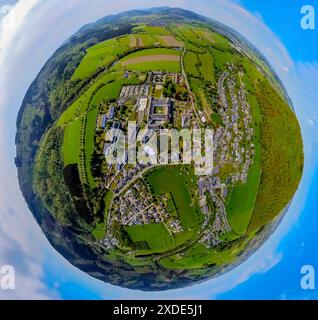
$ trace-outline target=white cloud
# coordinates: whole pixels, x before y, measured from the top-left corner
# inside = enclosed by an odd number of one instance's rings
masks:
[[[315,121],[312,119],[308,119],[308,121],[307,122],[310,127],[313,127],[315,125]]]
[[[16,270],[16,290],[12,291],[0,291],[0,299],[10,299],[8,298],[25,299],[29,298],[36,299],[54,297],[54,292],[48,292],[45,285],[41,279],[43,275],[42,264],[44,260],[43,254],[46,241],[39,228],[29,214],[26,206],[20,195],[16,178],[16,172],[10,152],[3,152],[0,159],[0,173],[1,177],[0,198],[0,260],[1,264],[12,264]],[[39,1],[35,0],[21,0],[15,6],[9,7],[2,7],[2,11],[3,15],[0,22],[0,68],[1,72],[0,81],[0,103],[2,115],[0,121],[0,150],[8,150],[7,145],[8,120],[3,113],[9,101],[6,81],[8,80],[7,73],[10,69],[9,65],[11,54],[14,49],[15,41],[17,36],[23,27],[27,19],[29,14]],[[10,143],[14,140],[10,138]]]
[[[20,29],[25,20],[25,18],[33,7],[40,1],[37,0],[20,0],[15,6],[11,6],[7,5],[1,8],[1,11],[4,15],[1,20],[0,29],[0,43],[1,57],[0,64],[3,63],[6,58],[8,53],[9,53],[8,46],[12,45],[12,41],[17,32],[19,32]]]

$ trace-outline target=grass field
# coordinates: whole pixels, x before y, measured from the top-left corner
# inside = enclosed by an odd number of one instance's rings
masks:
[[[177,208],[179,217],[182,224],[186,230],[198,228],[201,215],[198,205],[191,197],[190,189],[196,188],[195,178],[193,170],[192,168],[187,175],[180,167],[171,166],[169,167],[164,167],[155,169],[149,174],[144,177],[148,182],[154,194],[158,196],[170,192],[172,195]]]
[[[180,72],[180,66],[179,57],[181,56],[181,52],[177,50],[165,48],[156,48],[154,49],[149,49],[138,51],[127,56],[121,60],[122,66],[123,64],[128,70],[144,72],[151,70],[173,72]]]
[[[106,237],[107,223],[108,213],[113,197],[113,193],[111,190],[107,190],[106,194],[104,198],[104,209],[105,213],[104,220],[102,223],[97,224],[97,226],[92,230],[92,234],[97,240],[101,240],[105,238]]]
[[[201,80],[196,78],[191,78],[190,81],[190,85],[193,92],[196,98],[197,106],[200,109],[205,112],[206,115],[209,120],[210,120],[212,111],[211,107],[207,99],[203,87],[204,89],[204,86]]]
[[[255,138],[254,142],[255,148],[255,160],[249,171],[248,178],[246,184],[237,186],[234,189],[229,203],[227,207],[227,211],[229,222],[233,230],[238,234],[246,234],[248,226],[254,211],[260,181],[261,171],[261,127],[262,117],[260,108],[255,97],[250,93],[248,93],[247,98],[251,107],[254,126],[254,130]],[[248,83],[251,83],[261,76],[259,72],[250,67],[246,74]]]
[[[199,55],[199,58],[201,65],[199,69],[202,76],[203,76],[204,80],[212,82],[215,81],[214,68],[214,64],[213,57],[210,52],[207,52],[207,53]]]
[[[131,85],[140,83],[137,77],[134,76],[128,79],[121,78],[116,81],[109,83],[98,90],[92,100],[92,105],[99,105],[100,102],[104,100],[107,101],[107,100],[112,101],[116,100],[118,97],[120,93],[122,86],[127,85]]]
[[[63,113],[58,122],[58,125],[62,126],[70,122],[88,112],[90,108],[98,107],[100,102],[104,100],[113,100],[117,99],[121,86],[125,85],[134,84],[138,84],[139,80],[137,76],[132,76],[129,78],[122,78],[124,73],[121,69],[119,71],[108,73],[102,76],[96,81]]]
[[[87,77],[91,75],[100,67],[105,66],[109,64],[115,60],[118,55],[122,55],[127,52],[128,53],[130,49],[131,51],[130,42],[131,44],[129,35],[117,38],[111,39],[100,43],[88,49],[87,48],[87,53],[74,73],[72,79],[82,79]]]
[[[193,30],[203,41],[205,40],[206,41],[206,45],[209,45],[214,47],[223,51],[228,51],[230,48],[229,42],[225,38],[220,35],[210,31],[206,29],[193,29]]]
[[[220,249],[216,248],[210,249],[207,248],[203,245],[198,243],[185,252],[181,254],[171,256],[160,260],[160,264],[169,269],[197,269],[210,266],[208,265],[223,265],[232,262],[243,249],[247,242],[247,240],[238,240],[233,243],[231,247],[227,249]]]
[[[162,71],[179,73],[181,71],[181,67],[179,62],[173,61],[156,61],[152,62],[142,63],[133,64],[126,66],[127,69],[133,71],[145,72],[150,71]]]
[[[105,215],[108,216],[108,212],[110,208],[113,197],[114,196],[112,191],[111,190],[107,190],[107,192],[104,198],[105,210]]]
[[[85,167],[87,180],[91,188],[94,188],[96,184],[91,173],[91,160],[94,150],[94,143],[95,143],[94,139],[96,128],[96,122],[98,114],[98,108],[95,108],[87,114],[87,120],[85,130]]]
[[[135,48],[138,44],[144,47],[150,47],[154,46],[158,40],[149,34],[136,34],[132,35],[129,35],[107,40],[87,49],[87,53],[74,73],[72,79],[83,79],[93,74],[100,67],[106,66],[110,64],[115,61],[118,57],[130,52]]]
[[[137,251],[140,255],[144,254],[157,253],[167,251],[172,247],[173,243],[173,238],[166,226],[162,223],[158,224],[138,225],[134,226],[126,227],[126,231],[133,242],[138,243],[146,242],[149,250],[145,249]]]
[[[127,66],[136,64],[143,63],[147,64],[149,61],[150,63],[159,61],[160,62],[175,62],[179,63],[180,61],[180,57],[176,55],[149,55],[147,56],[142,56],[129,59],[122,62],[122,65]]]
[[[78,117],[86,113],[88,109],[93,97],[96,92],[101,86],[121,77],[124,74],[122,70],[117,72],[112,72],[105,74],[99,78],[89,86],[89,88],[76,99],[61,116],[57,124],[61,126],[68,122],[72,121]]]
[[[138,42],[140,47],[152,47],[156,45],[157,41],[157,39],[153,36],[149,34],[135,34],[135,37],[139,40],[136,42]]]
[[[246,233],[249,224],[254,211],[255,204],[260,180],[261,170],[261,156],[260,133],[260,126],[255,131],[256,138],[255,145],[255,162],[251,167],[248,174],[248,179],[246,183],[242,185],[236,186],[232,192],[231,199],[227,208],[227,214],[229,221],[230,225],[235,232],[242,235]]]
[[[91,232],[95,239],[98,240],[103,240],[106,236],[106,230],[105,223],[99,223]]]
[[[219,70],[224,70],[226,62],[227,63],[232,62],[233,58],[233,55],[228,52],[224,52],[217,49],[211,49],[213,54],[215,65]]]
[[[140,25],[133,28],[133,30],[134,33],[144,33],[154,35],[170,35],[171,33],[167,29],[163,27],[155,26]]]
[[[178,50],[166,48],[156,48],[152,49],[148,49],[142,50],[132,53],[121,59],[121,62],[124,62],[131,59],[143,57],[148,56],[157,56],[164,55],[181,56],[181,52]]]
[[[81,122],[85,114],[87,120],[83,134],[84,139],[83,143],[83,147],[85,151],[85,161],[84,166],[81,171],[81,176],[85,173],[85,177],[90,186],[94,189],[95,183],[91,173],[91,160],[94,149],[94,137],[99,104],[103,100],[116,100],[120,92],[122,86],[126,84],[135,84],[139,83],[138,77],[134,76],[130,78],[121,78],[124,72],[120,71],[121,72],[114,72],[105,75],[88,88],[89,89],[71,105],[64,113],[59,120],[58,125],[65,125],[64,144],[63,143],[64,162],[65,166],[69,164],[80,163],[81,141]],[[113,80],[118,79],[117,82]]]
[[[173,47],[183,47],[183,43],[176,39],[175,37],[171,36],[156,36],[156,37],[162,46]]]
[[[181,34],[183,39],[188,42],[191,42],[197,45],[202,46],[207,46],[209,45],[208,40],[200,36],[196,33],[197,28],[189,25],[181,25],[177,27],[179,28],[178,29]]]
[[[184,66],[187,73],[191,76],[195,77],[199,77],[200,75],[197,65],[199,65],[199,62],[197,54],[190,51],[187,51],[184,58]]]
[[[194,52],[195,53],[205,53],[206,51],[206,50],[194,45],[191,43],[187,42],[186,45],[187,50],[190,51]]]
[[[75,164],[79,162],[80,147],[81,125],[81,118],[77,118],[79,119],[75,120],[66,126],[64,132],[63,152],[64,158],[64,165],[66,166],[71,164]]]
[[[130,35],[129,38],[129,47],[134,48],[137,46],[137,39],[135,35]]]

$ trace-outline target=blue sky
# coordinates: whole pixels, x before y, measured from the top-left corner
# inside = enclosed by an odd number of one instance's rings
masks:
[[[299,27],[300,25],[300,8],[305,5],[313,5],[318,11],[317,1],[312,0],[282,1],[269,0],[263,1],[244,0],[239,2],[246,8],[261,19],[266,24],[271,28],[287,48],[293,59],[298,60],[316,61],[318,54],[318,47],[315,40],[318,38],[318,29],[309,31],[305,31]]]
[[[0,189],[0,265],[11,264],[16,267],[16,290],[10,292],[0,291],[0,298],[37,299],[124,299],[135,298],[170,299],[174,298],[205,299],[317,299],[317,291],[303,291],[300,287],[300,267],[310,263],[318,268],[317,246],[318,234],[314,231],[318,221],[315,191],[318,187],[317,150],[318,109],[315,103],[318,99],[318,52],[317,31],[305,31],[300,28],[300,9],[302,5],[314,3],[314,1],[297,1],[283,0],[278,3],[272,0],[263,1],[243,0],[238,1],[222,0],[192,0],[130,1],[124,4],[107,0],[70,0],[63,3],[59,0],[25,0],[13,1],[0,0],[0,107],[0,148],[3,152],[0,157],[0,174],[2,178]],[[72,266],[50,246],[28,210],[18,188],[13,160],[15,152],[14,147],[15,122],[17,113],[26,90],[44,63],[66,38],[70,36],[83,25],[108,14],[134,8],[144,8],[161,5],[166,5],[186,8],[216,19],[236,29],[260,49],[271,63],[284,83],[295,105],[295,109],[301,124],[304,138],[306,158],[304,178],[286,217],[278,229],[260,250],[233,271],[221,277],[190,288],[161,293],[146,293],[118,288],[93,279]],[[11,5],[11,11],[7,10],[7,4]]]

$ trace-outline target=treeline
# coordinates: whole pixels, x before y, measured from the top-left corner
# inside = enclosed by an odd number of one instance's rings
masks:
[[[82,81],[72,81],[71,78],[75,70],[86,53],[87,48],[99,42],[121,35],[129,33],[132,27],[130,23],[119,23],[118,27],[115,22],[111,27],[107,26],[102,26],[93,32],[90,30],[83,30],[72,38],[55,53],[44,66],[37,77],[31,85],[24,99],[18,115],[16,140],[17,152],[15,161],[18,169],[18,176],[21,189],[26,199],[27,203],[32,202],[34,198],[34,194],[32,186],[34,159],[39,147],[40,142],[44,134],[60,116],[78,94],[92,79],[86,79]]]
[[[36,160],[36,164],[34,170],[34,184],[33,182],[34,189],[37,195],[41,200],[48,211],[64,226],[71,225],[70,217],[75,214],[75,207],[69,191],[64,182],[63,169],[64,169],[63,156],[61,151],[63,140],[63,129],[60,127],[54,127],[48,131],[39,150]]]
[[[303,171],[304,159],[302,138],[299,124],[294,113],[288,105],[271,86],[268,80],[264,79],[256,81],[255,90],[256,96],[262,112],[263,119],[261,128],[262,150],[261,165],[262,171],[259,189],[253,215],[248,229],[248,233],[256,231],[274,219],[289,203],[297,190]]]

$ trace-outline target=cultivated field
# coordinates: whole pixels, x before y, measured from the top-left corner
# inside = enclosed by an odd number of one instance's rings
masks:
[[[116,38],[102,42],[88,49],[86,55],[81,62],[78,68],[76,69],[72,79],[82,79],[92,75],[96,70],[100,67],[106,66],[112,63],[116,59],[118,55],[123,55],[133,49],[130,47],[131,41],[130,36],[124,36],[122,37]]]
[[[122,62],[123,65],[125,66],[135,64],[151,62],[160,61],[161,61],[179,62],[181,57],[174,55],[152,55],[150,56],[144,56],[128,59]]]
[[[152,70],[172,72],[180,72],[180,60],[181,52],[177,50],[165,48],[156,48],[152,49],[141,50],[126,56],[126,57],[121,60],[121,64],[118,67],[122,66],[130,70],[134,71],[138,71],[147,72],[148,70]]]
[[[168,47],[182,47],[183,45],[183,43],[177,40],[175,37],[171,36],[157,36],[157,37],[161,44]]]
[[[129,46],[132,48],[136,48],[137,46],[137,39],[135,35],[130,35],[129,38]]]

